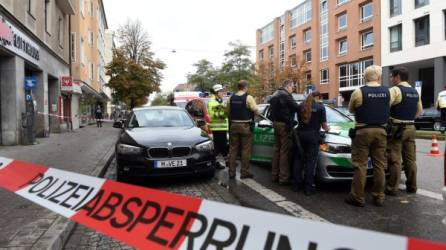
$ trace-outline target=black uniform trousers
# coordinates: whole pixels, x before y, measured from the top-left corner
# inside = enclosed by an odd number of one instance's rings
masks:
[[[224,157],[226,158],[228,154],[229,150],[228,145],[227,135],[227,131],[213,131],[212,134],[213,134],[213,138],[215,151],[215,155],[218,156],[218,154],[220,154]]]
[[[300,141],[302,148],[300,151],[301,154],[297,153],[293,163],[293,184],[295,189],[299,189],[303,186],[306,192],[310,192],[314,191],[315,187],[314,182],[316,171],[318,157],[320,148],[319,141],[320,138],[319,131],[311,130],[299,130],[298,133],[298,137]]]

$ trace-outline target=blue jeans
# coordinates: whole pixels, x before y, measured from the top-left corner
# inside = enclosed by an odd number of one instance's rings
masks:
[[[319,141],[319,131],[311,131],[299,131],[298,136],[302,150],[303,155],[296,153],[296,157],[294,157],[293,168],[293,182],[294,188],[298,189],[304,187],[305,191],[310,192],[315,190],[314,180],[316,171],[318,156],[320,148]]]

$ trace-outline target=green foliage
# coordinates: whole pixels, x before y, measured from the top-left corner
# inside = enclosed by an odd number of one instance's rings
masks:
[[[236,90],[237,83],[241,80],[246,80],[251,84],[255,83],[255,65],[250,58],[251,54],[249,48],[238,41],[236,42],[230,42],[229,45],[232,48],[224,54],[225,59],[221,67],[215,67],[212,63],[205,59],[203,59],[194,64],[196,68],[196,72],[192,74],[188,75],[188,82],[196,85],[198,90],[209,91],[214,84],[223,84],[231,90]]]
[[[162,79],[161,70],[165,68],[165,64],[161,61],[153,58],[153,54],[150,50],[150,42],[147,34],[143,29],[142,25],[139,21],[133,22],[129,21],[123,26],[119,28],[117,36],[121,45],[113,51],[113,59],[111,63],[106,66],[107,74],[111,77],[108,86],[112,89],[114,100],[126,103],[131,108],[145,104],[149,95],[153,92],[159,91],[159,87]]]
[[[169,104],[168,101],[168,99],[162,95],[161,94],[157,94],[153,100],[151,104],[151,106],[165,106]]]

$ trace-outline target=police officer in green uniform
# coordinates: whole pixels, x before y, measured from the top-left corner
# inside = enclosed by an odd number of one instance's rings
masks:
[[[355,128],[351,133],[352,141],[352,162],[354,173],[350,194],[345,201],[346,203],[354,206],[363,207],[365,204],[365,194],[364,190],[366,181],[368,161],[370,156],[373,165],[374,181],[372,191],[373,201],[376,206],[382,206],[385,198],[385,170],[387,162],[386,155],[387,137],[386,128],[390,113],[390,108],[391,96],[388,88],[381,86],[382,69],[378,66],[374,65],[369,67],[365,70],[364,77],[367,82],[365,86],[355,90],[352,94],[349,106],[349,111],[355,114],[356,123]]]
[[[421,114],[423,109],[419,93],[407,82],[409,77],[408,70],[402,67],[399,67],[392,70],[391,76],[391,81],[394,86],[390,90],[392,98],[392,102],[390,118],[391,132],[388,143],[388,159],[390,175],[387,181],[386,190],[387,195],[396,196],[399,189],[402,160],[404,163],[404,171],[407,179],[406,184],[406,191],[409,193],[416,193],[417,189],[417,179],[416,150],[415,137],[416,139],[416,129],[414,125],[415,118]]]
[[[230,125],[230,129],[229,133],[230,135],[229,170],[229,175],[230,179],[234,179],[236,175],[236,159],[240,148],[241,166],[241,172],[240,179],[253,178],[253,174],[250,173],[249,168],[249,164],[251,156],[253,123],[254,115],[258,113],[258,109],[255,101],[253,97],[247,93],[248,87],[247,81],[241,80],[238,84],[238,92],[231,96],[228,107]]]
[[[226,111],[226,106],[223,100],[224,94],[225,94],[223,86],[220,84],[215,84],[212,89],[212,95],[208,103],[207,108],[210,120],[209,128],[212,133],[215,147],[215,153],[217,157],[220,153],[227,163],[228,149],[228,142],[227,138],[228,126],[228,119]],[[216,169],[223,169],[226,167],[217,162]]]

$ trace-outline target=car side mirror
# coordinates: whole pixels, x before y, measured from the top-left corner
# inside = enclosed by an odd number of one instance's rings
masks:
[[[199,127],[200,128],[205,126],[206,124],[207,123],[203,120],[198,120],[196,121],[197,127]]]
[[[263,128],[272,128],[273,126],[272,122],[268,120],[262,120],[258,123],[258,127]]]
[[[113,123],[113,128],[118,128],[122,129],[123,127],[123,123],[121,121],[117,121]]]

